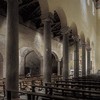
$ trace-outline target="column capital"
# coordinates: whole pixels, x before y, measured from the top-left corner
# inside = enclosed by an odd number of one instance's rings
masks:
[[[82,43],[82,46],[86,46],[86,44],[84,43]]]
[[[87,51],[91,51],[91,49],[90,45],[86,44],[86,49]]]
[[[84,46],[86,46],[86,43],[82,41],[81,40],[81,45]]]
[[[72,34],[72,29],[70,27],[66,26],[62,28],[61,31],[62,34],[67,34],[68,36],[71,32]]]
[[[87,48],[86,46],[87,51],[91,51],[91,48],[87,46]]]
[[[42,22],[44,23],[47,22],[51,22],[51,20],[49,17],[44,19],[43,20]]]
[[[48,12],[47,16],[43,19],[42,20],[43,24],[44,22],[48,22],[52,23],[53,15],[51,12]]]
[[[74,36],[74,40],[77,42],[80,42],[79,36],[75,34]]]

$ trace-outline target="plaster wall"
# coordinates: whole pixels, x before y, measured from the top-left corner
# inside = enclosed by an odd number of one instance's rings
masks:
[[[27,47],[31,48],[36,51],[37,50],[39,54],[39,55],[43,56],[43,45],[44,47],[43,40],[43,32],[40,33],[40,31],[35,31],[25,26],[19,24],[19,50],[24,47]],[[3,77],[5,77],[6,70],[5,61],[6,60],[5,57],[5,51],[6,43],[5,45],[6,41],[7,25],[6,26],[7,22],[6,24],[6,18],[2,16],[0,16],[0,51],[3,56],[4,61],[3,62]],[[61,50],[62,46],[61,43],[58,42],[54,40],[52,40],[52,51],[56,53],[57,54],[59,61],[62,57],[62,48]],[[19,54],[19,58],[21,58],[20,56]],[[21,67],[20,64],[19,67]]]

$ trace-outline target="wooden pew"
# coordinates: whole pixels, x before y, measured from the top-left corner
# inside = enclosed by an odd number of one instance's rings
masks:
[[[91,81],[93,82],[89,81],[80,81],[70,80],[62,81],[64,80],[60,81],[56,81],[56,83],[65,83],[78,84],[82,84],[95,85],[100,85],[100,82]]]
[[[39,97],[42,97],[42,100],[77,100],[77,99],[69,97],[66,97],[54,95],[40,93],[31,92],[25,91],[17,91],[11,90],[7,90],[7,100],[12,100],[11,96],[13,92],[14,93],[20,93],[28,95],[27,96],[27,100],[38,100]]]
[[[71,88],[80,89],[84,90],[82,89],[86,90],[90,90],[95,91],[96,90],[100,91],[100,85],[91,85],[83,84],[85,85],[81,84],[70,84],[66,83],[68,84],[64,83],[52,83],[48,82],[47,84],[46,82],[46,86],[60,87]]]
[[[31,90],[31,86],[33,83],[34,81],[34,84],[38,84],[42,85],[42,79],[38,77],[30,77],[32,78],[27,78],[21,79],[19,80],[19,84],[20,90],[27,90],[25,89],[30,88]]]
[[[51,94],[56,95],[60,95],[66,97],[80,98],[81,100],[83,98],[87,100],[88,99],[95,100],[99,100],[100,96],[100,91],[93,91],[87,90],[77,89],[71,88],[67,88],[63,87],[65,88],[61,87],[57,87],[47,86],[34,86],[36,85],[32,86],[32,89],[34,92],[36,87],[43,88],[45,88],[45,94],[48,94],[53,95]],[[56,94],[57,91],[60,91],[59,94]]]
[[[98,75],[87,75],[89,76],[84,76],[76,78],[72,78],[77,80],[81,80],[88,81],[86,80],[91,81],[95,81],[100,82],[100,76]]]
[[[60,75],[52,75],[51,78],[52,82],[58,81],[62,79],[62,76]]]
[[[76,87],[84,89],[84,88],[95,89],[96,91],[96,89],[100,90],[100,85],[91,85],[83,84],[85,85],[81,84],[74,84],[62,83],[54,83],[49,82],[45,84],[47,85],[45,86],[50,86],[48,85],[56,87],[62,86],[60,87],[66,87],[70,86],[71,88]]]

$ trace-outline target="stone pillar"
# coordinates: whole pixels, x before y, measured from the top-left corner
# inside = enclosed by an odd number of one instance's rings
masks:
[[[87,75],[90,75],[91,65],[90,54],[91,48],[89,46],[87,49]]]
[[[0,77],[2,80],[3,76],[3,61],[0,61]]]
[[[50,27],[51,29],[50,19],[48,18],[49,19],[45,19],[44,22],[44,50],[43,63],[43,80],[44,84],[46,82],[51,82],[52,68],[51,55],[51,31]]]
[[[61,71],[61,61],[58,61],[58,69],[57,74],[58,76],[62,74],[59,73],[61,73],[60,69]]]
[[[18,14],[18,0],[7,0],[7,35],[6,39],[7,37],[6,46],[6,89],[9,90],[18,90],[18,86],[19,72],[19,57],[18,50],[19,52],[18,39],[18,28],[19,22],[18,17],[19,19]],[[12,96],[13,98],[17,98],[15,97],[19,96],[15,93],[13,93]]]
[[[74,49],[75,47],[74,54],[74,78],[78,78],[79,76],[79,41],[75,41],[75,45]]]
[[[62,74],[63,80],[68,79],[69,75],[69,39],[68,34],[63,34],[63,63]]]
[[[43,75],[43,56],[41,59],[41,64],[40,75]]]
[[[86,76],[86,56],[85,47],[85,43],[82,43],[82,76]]]

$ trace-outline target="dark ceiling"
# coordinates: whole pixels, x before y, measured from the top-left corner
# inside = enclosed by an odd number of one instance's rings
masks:
[[[33,27],[34,25],[35,29],[37,29],[44,26],[43,25],[41,18],[41,9],[38,1],[36,0],[19,0],[19,12],[20,20],[19,20],[21,24],[25,25],[26,26],[27,26],[26,22],[30,21],[31,23],[30,29],[32,25]],[[62,41],[63,37],[62,33],[61,32],[61,22],[59,17],[56,11],[55,10],[53,14],[51,14],[50,18],[52,21],[51,27],[52,37],[53,38],[58,41],[58,40],[61,41]],[[7,2],[4,0],[0,0],[0,15],[6,16],[7,10]],[[70,34],[69,37],[70,46],[71,45],[73,45],[74,41],[73,37],[72,39],[73,35],[74,34]]]
[[[35,24],[36,28],[39,28],[41,26],[41,9],[40,8],[39,2],[34,2],[32,0],[29,0],[29,1],[28,0],[25,0],[25,2],[23,2],[22,4],[19,5],[19,14],[22,18],[23,19],[23,23],[27,22],[28,21],[31,20],[31,22],[33,22]],[[27,3],[26,1],[28,1]],[[29,1],[30,1],[30,2]]]

